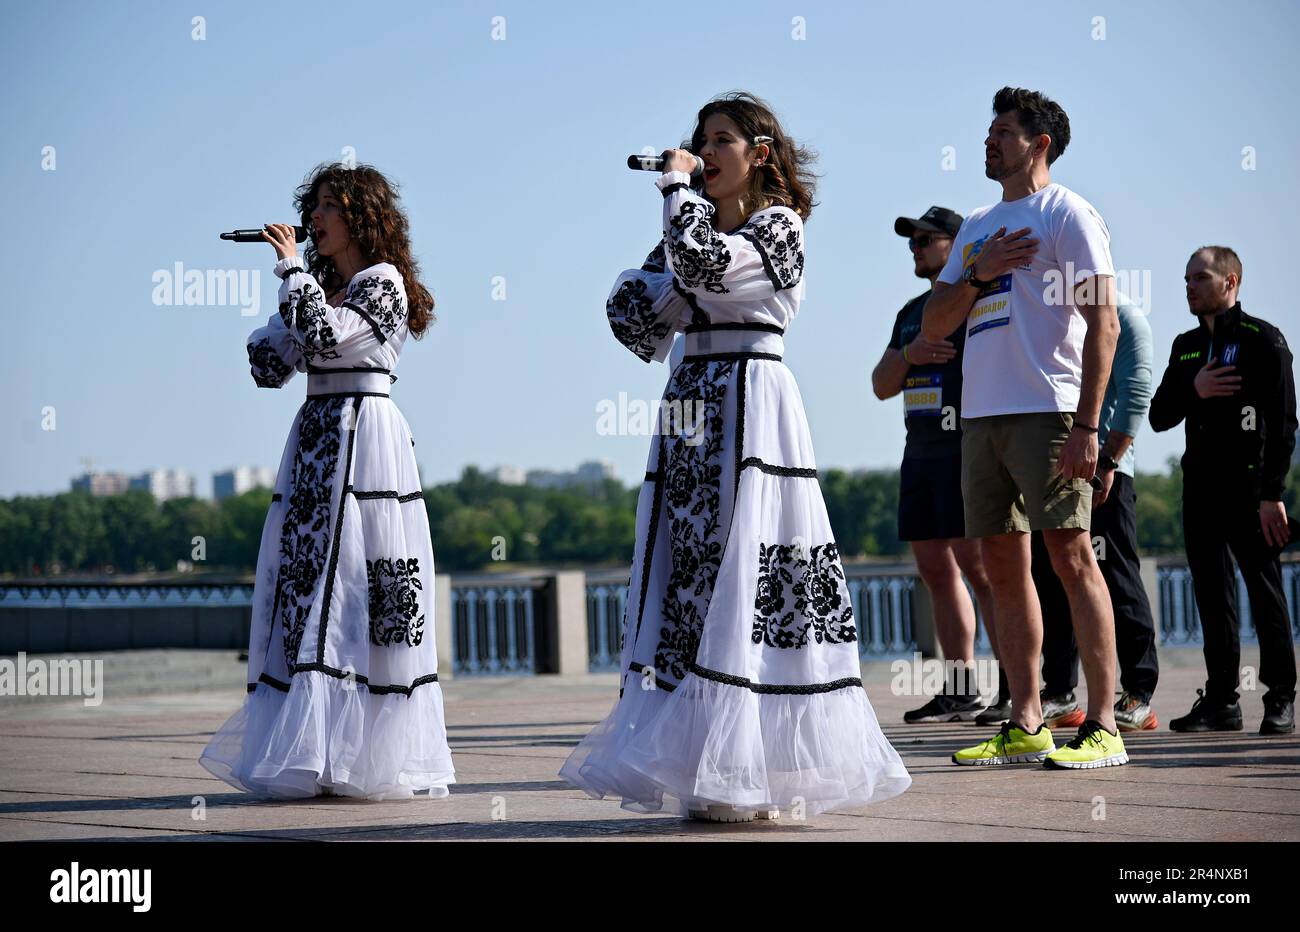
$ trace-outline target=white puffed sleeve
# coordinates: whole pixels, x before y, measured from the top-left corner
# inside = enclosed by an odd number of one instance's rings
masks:
[[[607,320],[616,339],[645,362],[665,360],[671,349],[675,333],[691,322],[692,310],[682,294],[674,287],[672,274],[666,271],[664,245],[662,240],[639,269],[625,270],[617,279],[606,302]]]
[[[691,176],[683,171],[664,172],[655,182],[664,196],[663,217],[667,265],[680,287],[699,296],[718,301],[757,301],[801,284],[804,262],[802,218],[789,207],[775,206],[755,213],[735,234],[723,234],[713,229],[714,206],[690,188]]]
[[[399,273],[390,263],[381,263],[354,277],[343,302],[337,307],[329,305],[323,290],[314,277],[305,270],[301,256],[291,256],[276,263],[275,272],[282,280],[279,291],[279,315],[298,351],[312,364],[333,359],[345,363],[366,359],[407,326],[406,293]]]
[[[305,361],[278,313],[272,314],[267,324],[251,333],[247,340],[247,351],[253,379],[259,387],[280,388],[291,379],[296,371],[305,371]]]

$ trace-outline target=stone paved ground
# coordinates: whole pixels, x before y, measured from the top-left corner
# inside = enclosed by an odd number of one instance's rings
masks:
[[[1246,731],[1202,737],[1177,736],[1164,723],[1185,712],[1203,678],[1199,651],[1166,650],[1155,705],[1162,729],[1129,738],[1132,765],[1100,771],[1065,773],[1035,767],[959,769],[947,760],[952,751],[992,733],[971,725],[904,726],[900,717],[916,698],[891,695],[889,666],[875,662],[864,667],[869,696],[914,778],[913,788],[898,798],[866,808],[799,821],[723,826],[627,812],[610,800],[593,800],[557,779],[556,771],[573,746],[610,709],[617,685],[614,675],[451,680],[444,685],[449,732],[459,779],[448,799],[364,803],[340,798],[285,802],[250,797],[211,777],[196,761],[208,738],[241,702],[243,669],[229,652],[117,655],[109,667],[105,701],[95,709],[76,701],[0,698],[0,839],[432,840],[601,839],[971,840],[1300,840],[1300,739],[1259,737],[1260,691],[1243,694]],[[206,801],[206,819],[193,818],[195,796]],[[205,683],[203,691],[181,691],[186,682]],[[147,671],[173,670],[171,679]],[[1258,662],[1249,649],[1242,663]]]

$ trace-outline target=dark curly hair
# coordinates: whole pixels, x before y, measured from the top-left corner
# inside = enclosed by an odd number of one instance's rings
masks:
[[[1038,92],[1021,88],[1003,87],[993,97],[993,112],[998,115],[1014,111],[1020,124],[1032,138],[1045,133],[1051,138],[1046,157],[1049,166],[1064,152],[1070,140],[1070,129],[1068,116],[1060,105]]]
[[[805,222],[816,204],[813,200],[817,176],[807,167],[818,158],[814,151],[798,144],[786,135],[769,104],[752,94],[737,90],[717,96],[699,110],[690,141],[681,147],[697,154],[704,146],[704,124],[710,115],[720,113],[731,119],[752,149],[754,136],[769,135],[774,141],[768,144],[770,156],[751,172],[751,186],[742,203],[743,211],[748,215],[776,204],[791,207]]]
[[[402,278],[407,296],[409,331],[418,339],[435,319],[433,296],[419,280],[420,267],[411,254],[408,219],[400,205],[396,186],[372,165],[362,164],[351,167],[341,162],[316,165],[295,193],[294,208],[300,215],[302,225],[311,229],[311,215],[318,204],[320,185],[327,183],[338,202],[350,238],[358,244],[367,259],[376,263],[387,262],[395,266]],[[307,269],[329,294],[346,285],[333,260],[318,253],[314,241],[309,238],[303,254]]]

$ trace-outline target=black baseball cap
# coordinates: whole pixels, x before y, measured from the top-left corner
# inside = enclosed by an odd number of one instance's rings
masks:
[[[917,230],[942,234],[955,237],[963,221],[963,217],[950,209],[932,205],[920,218],[914,219],[903,217],[897,218],[894,229],[898,235],[910,238]]]

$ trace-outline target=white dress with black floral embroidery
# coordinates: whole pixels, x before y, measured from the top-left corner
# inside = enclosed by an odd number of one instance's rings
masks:
[[[639,269],[621,274],[606,305],[614,336],[644,361],[667,359],[677,331],[685,330],[684,353],[670,374],[638,504],[637,539],[624,618],[620,697],[611,714],[582,741],[561,769],[561,777],[597,797],[613,795],[634,811],[691,810],[713,803],[745,809],[799,807],[808,814],[891,798],[912,782],[901,759],[882,732],[862,684],[855,622],[841,562],[820,489],[803,405],[795,380],[781,359],[785,329],[796,315],[804,292],[802,222],[797,213],[783,205],[756,212],[735,232],[720,234],[711,225],[714,206],[691,190],[687,173],[669,171],[655,180],[664,197],[664,238]]]
[[[446,795],[454,778],[437,675],[433,553],[409,425],[387,393],[408,332],[405,288],[396,267],[382,262],[356,274],[340,307],[332,306],[299,257],[279,261],[279,312],[248,338],[252,376],[259,386],[280,388],[301,370],[308,373],[308,394],[291,427],[262,536],[253,600],[246,697],[243,707],[220,728],[199,759],[210,772],[238,788],[285,798],[326,793],[380,799]]]

